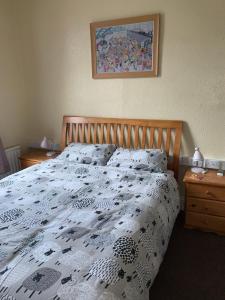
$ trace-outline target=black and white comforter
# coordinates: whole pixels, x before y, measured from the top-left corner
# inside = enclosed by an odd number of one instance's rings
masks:
[[[149,289],[157,273],[167,247],[172,228],[180,206],[176,182],[171,174],[152,173],[109,167],[94,166],[70,163],[65,161],[55,159],[27,169],[4,179],[0,181],[0,299],[10,300],[31,299],[78,300],[83,299],[88,300],[145,299],[149,298]]]

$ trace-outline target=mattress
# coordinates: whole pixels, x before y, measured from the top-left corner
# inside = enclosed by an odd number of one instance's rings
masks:
[[[103,166],[93,166],[63,161],[56,158],[34,166],[6,178],[0,181],[0,299],[14,299],[18,300],[33,299],[75,300],[134,299],[149,299],[149,291],[165,254],[175,220],[180,208],[179,196],[176,181],[171,173],[155,173]]]

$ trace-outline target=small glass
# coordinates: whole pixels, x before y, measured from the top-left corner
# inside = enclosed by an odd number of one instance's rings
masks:
[[[219,170],[218,168],[217,175],[220,176],[224,176],[223,163],[221,160],[219,164]]]

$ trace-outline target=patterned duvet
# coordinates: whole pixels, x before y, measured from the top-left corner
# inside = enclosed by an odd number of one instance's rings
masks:
[[[9,300],[41,299],[62,300],[84,300],[148,299],[149,291],[164,256],[170,236],[180,205],[176,182],[172,175],[168,174],[155,173],[110,167],[93,166],[68,162],[54,159],[32,167],[4,179],[0,181],[0,299]]]

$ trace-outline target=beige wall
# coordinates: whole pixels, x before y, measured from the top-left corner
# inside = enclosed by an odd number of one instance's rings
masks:
[[[24,76],[24,68],[23,63],[22,46],[19,37],[19,30],[16,16],[16,12],[14,2],[10,0],[0,0],[0,134],[6,147],[17,144],[23,145],[26,143],[27,125],[27,114],[28,106],[27,89]]]
[[[180,119],[185,121],[183,145],[183,154],[192,154],[194,145],[199,145],[207,158],[225,159],[225,7],[225,0],[138,0],[116,0],[112,1],[100,0],[21,0],[16,3],[17,12],[20,16],[20,25],[26,62],[25,74],[32,98],[32,118],[29,124],[31,128],[29,138],[33,140],[45,134],[59,142],[62,118],[64,114],[145,118]],[[95,80],[91,79],[91,60],[89,22],[107,20],[116,18],[142,15],[156,13],[161,13],[160,56],[160,74],[158,78],[119,79]],[[16,88],[20,87],[19,83]]]

